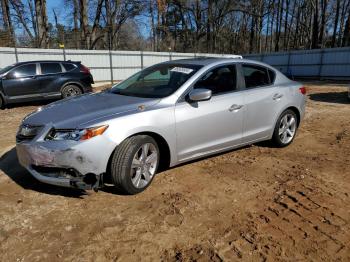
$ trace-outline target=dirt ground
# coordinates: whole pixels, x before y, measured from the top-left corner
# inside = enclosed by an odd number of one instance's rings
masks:
[[[251,146],[174,168],[157,175],[153,183],[144,193],[134,196],[121,195],[110,186],[98,192],[85,192],[46,185],[36,181],[18,164],[14,147],[16,130],[22,118],[41,104],[24,104],[0,111],[0,261],[197,261],[350,261],[350,103],[346,100],[345,86],[322,84],[306,84],[308,91],[307,113],[293,144],[283,149],[273,148],[265,143]]]

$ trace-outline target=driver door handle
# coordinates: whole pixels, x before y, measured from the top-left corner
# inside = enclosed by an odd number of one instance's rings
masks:
[[[230,112],[234,112],[232,111],[236,112],[242,108],[244,106],[242,105],[233,104],[229,109]]]

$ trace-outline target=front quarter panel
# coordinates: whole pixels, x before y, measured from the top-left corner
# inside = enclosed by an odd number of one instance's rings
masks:
[[[155,109],[145,111],[141,111],[128,115],[106,121],[104,122],[110,126],[103,135],[105,135],[116,144],[118,145],[124,141],[128,137],[141,133],[146,133],[148,132],[155,133],[163,137],[168,144],[170,151],[170,164],[171,166],[175,164],[177,160],[176,155],[176,138],[174,110],[173,106],[159,106]]]

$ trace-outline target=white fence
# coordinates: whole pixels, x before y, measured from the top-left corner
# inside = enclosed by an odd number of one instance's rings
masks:
[[[188,53],[160,52],[132,51],[113,51],[109,52],[108,50],[73,50],[51,49],[23,48],[10,48],[0,47],[0,68],[17,62],[39,60],[65,60],[80,61],[90,69],[95,81],[99,81],[122,80],[143,68],[158,63],[170,60],[190,58],[202,56],[210,56],[221,57],[225,55],[214,54]]]
[[[125,51],[91,50],[74,50],[52,49],[20,48],[15,49],[11,48],[0,47],[0,69],[16,62],[38,60],[65,60],[80,61],[91,69],[95,81],[123,80],[134,73],[143,68],[164,61],[203,56],[221,57],[226,55],[195,53],[154,52],[138,51]],[[321,49],[271,53],[269,54],[254,54],[244,55],[245,58],[262,61],[277,68],[286,74],[295,77],[304,77],[322,79],[350,79],[350,47],[344,48]]]
[[[335,48],[325,49],[307,50],[284,52],[280,52],[265,54],[254,54],[244,55],[244,58],[261,61],[271,65],[288,75],[293,77],[300,78],[332,79],[337,79],[341,80],[350,79],[350,47],[343,48]]]

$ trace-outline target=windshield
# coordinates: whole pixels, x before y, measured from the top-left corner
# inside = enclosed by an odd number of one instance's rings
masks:
[[[10,69],[15,66],[13,65],[15,64],[11,65],[10,65],[4,68],[0,69],[0,75],[1,75],[5,73]]]
[[[195,65],[173,64],[159,64],[143,70],[137,73],[119,84],[115,85],[111,90],[112,93],[123,95],[140,97],[151,98],[162,98],[170,95],[173,93],[193,75],[203,66]]]

